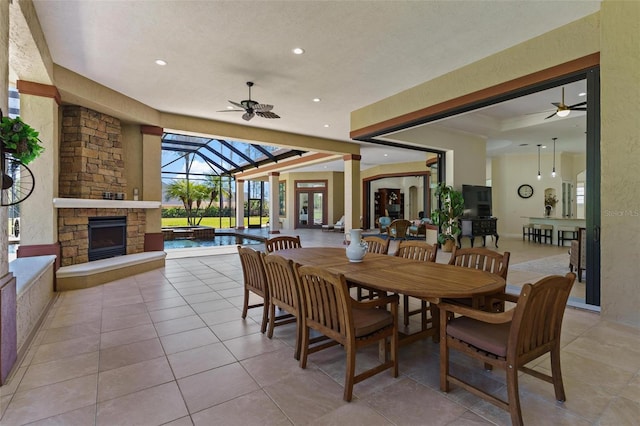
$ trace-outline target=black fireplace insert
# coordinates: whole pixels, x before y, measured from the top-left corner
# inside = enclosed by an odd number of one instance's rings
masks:
[[[89,218],[88,227],[89,241],[88,256],[88,260],[91,261],[119,256],[126,254],[126,216],[121,217],[97,217]]]

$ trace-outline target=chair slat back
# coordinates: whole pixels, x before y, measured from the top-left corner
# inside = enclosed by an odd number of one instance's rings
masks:
[[[388,254],[388,251],[390,240],[374,236],[370,236],[361,238],[367,243],[369,253],[384,254]]]
[[[263,260],[264,254],[251,248],[238,246],[238,250],[242,267],[245,287],[251,288],[255,292],[263,296],[268,295],[267,283]]]
[[[266,250],[269,254],[275,251],[302,247],[301,245],[300,236],[279,236],[268,239],[265,243]]]
[[[573,272],[563,276],[557,275],[546,277],[534,284],[524,284],[513,317],[508,346],[509,356],[522,357],[531,353],[535,354],[538,349],[543,349],[560,338],[562,321],[569,295],[576,276]]]
[[[300,266],[298,271],[304,315],[306,324],[311,326],[330,338],[341,343],[347,342],[352,336],[351,325],[353,321],[350,306],[349,295],[345,277],[341,274],[333,274],[323,269],[310,266]]]
[[[505,281],[507,277],[510,252],[501,253],[488,249],[479,247],[477,248],[467,248],[457,249],[455,245],[448,264],[486,271],[501,276]]]
[[[437,244],[432,245],[421,241],[401,241],[395,254],[396,256],[414,260],[429,262],[435,262],[438,248]]]
[[[300,300],[298,279],[293,261],[274,254],[271,254],[264,257],[264,266],[266,274],[270,297],[275,304],[286,309],[290,312],[298,312],[300,304]]]

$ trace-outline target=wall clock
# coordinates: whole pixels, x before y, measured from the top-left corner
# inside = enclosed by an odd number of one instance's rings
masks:
[[[517,191],[519,196],[522,198],[530,198],[533,194],[533,188],[532,186],[527,184],[522,184],[524,185],[520,185]]]

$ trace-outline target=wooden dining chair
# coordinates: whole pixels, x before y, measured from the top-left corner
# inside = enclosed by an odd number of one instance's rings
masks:
[[[353,385],[387,369],[391,369],[393,377],[398,377],[398,366],[397,362],[398,340],[397,311],[398,295],[386,296],[364,302],[358,302],[350,297],[345,278],[343,274],[334,274],[324,269],[310,266],[302,266],[297,269],[303,302],[302,343],[300,363],[301,368],[306,368],[308,355],[339,343],[345,348],[347,361],[345,375],[344,401],[352,401]],[[356,375],[355,371],[356,353],[357,349],[378,342],[380,345],[380,352],[384,354],[384,362]],[[310,340],[310,329],[316,330],[332,340],[311,347]],[[390,304],[390,312],[384,308]],[[386,348],[390,348],[390,358]],[[390,340],[388,347],[386,341]]]
[[[401,241],[397,250],[395,256],[413,260],[429,262],[435,262],[438,249],[438,244],[428,244],[422,241]],[[421,314],[422,328],[426,329],[428,322],[427,311],[428,313],[429,308],[426,301],[420,301],[421,305],[419,309],[410,310],[409,305],[409,296],[403,294],[403,317],[405,326],[409,325],[409,320],[411,315]]]
[[[440,387],[443,392],[449,392],[450,383],[457,385],[505,410],[509,411],[513,425],[523,425],[518,387],[518,370],[553,384],[557,401],[566,400],[561,373],[560,352],[560,335],[563,316],[571,288],[576,278],[575,274],[569,273],[563,277],[558,275],[546,277],[533,284],[524,284],[519,297],[504,294],[506,300],[516,302],[516,307],[506,312],[488,312],[458,305],[440,303]],[[453,375],[450,370],[450,352],[452,348],[492,366],[503,368],[506,372],[507,400],[502,399]],[[550,353],[551,367],[551,376],[524,366],[528,363],[546,353]],[[455,315],[463,315],[449,321]]]
[[[375,236],[368,236],[361,239],[367,243],[367,250],[369,253],[382,254],[387,255],[390,242],[391,240]],[[374,296],[378,294],[378,292],[372,289],[361,287],[363,286],[357,286],[356,293],[357,291],[357,300],[370,299]],[[364,289],[368,291],[368,295],[366,297],[363,293]]]
[[[388,248],[391,240],[375,236],[368,236],[361,239],[367,243],[367,250],[369,253],[384,254],[388,254]]]
[[[454,247],[448,264],[486,271],[498,275],[506,281],[507,277],[510,254],[510,252],[500,253],[483,247],[469,248],[460,248]],[[492,300],[489,296],[472,299],[464,299],[446,300],[449,302],[455,301],[455,302],[479,308],[481,307],[495,311],[504,311],[504,301],[500,300]]]
[[[276,237],[270,238],[265,241],[265,247],[267,252],[271,253],[275,251],[289,249],[298,248],[302,247],[301,245],[300,236],[278,236]]]
[[[237,247],[240,258],[243,273],[244,289],[244,298],[242,316],[243,320],[247,315],[248,309],[258,307],[263,307],[263,312],[261,327],[261,332],[265,333],[267,324],[268,314],[268,307],[269,293],[263,261],[264,253],[255,250],[251,248],[238,245]],[[263,298],[263,303],[249,305],[250,292],[251,292]]]
[[[300,299],[298,277],[293,261],[284,258],[275,254],[270,254],[264,257],[264,264],[269,292],[268,310],[268,319],[269,317],[267,336],[272,339],[275,326],[296,322],[296,339],[294,356],[298,361],[300,357],[301,334],[300,315]],[[288,314],[276,317],[275,307],[280,308]]]

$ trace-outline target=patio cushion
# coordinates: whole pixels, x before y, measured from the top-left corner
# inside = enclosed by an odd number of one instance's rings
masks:
[[[447,326],[447,333],[453,337],[468,343],[480,349],[501,357],[506,357],[507,345],[511,323],[496,324],[484,323],[468,317],[460,317],[452,320]]]
[[[388,311],[381,309],[361,309],[354,307],[352,311],[354,323],[355,333],[356,337],[363,337],[386,326],[389,326],[393,324],[393,317]]]

